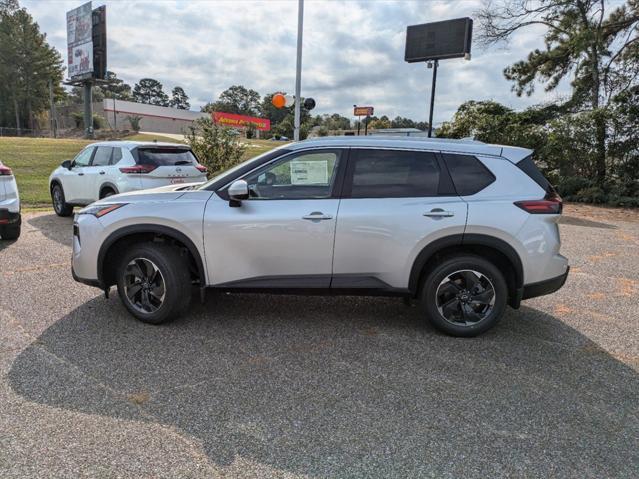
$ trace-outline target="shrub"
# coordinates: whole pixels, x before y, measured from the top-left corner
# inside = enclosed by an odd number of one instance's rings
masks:
[[[185,135],[185,139],[201,163],[208,168],[209,172],[214,174],[223,171],[240,162],[246,150],[246,145],[242,144],[237,134],[235,134],[228,128],[222,127],[215,124],[208,118],[200,118],[194,122]]]
[[[602,188],[595,186],[591,186],[578,191],[574,196],[574,200],[577,201],[590,203],[601,204],[606,203],[608,199],[608,195],[606,193]]]
[[[94,114],[93,117],[93,128],[94,130],[98,130],[102,128],[104,126],[105,122],[104,118],[98,114]]]
[[[138,132],[140,131],[140,122],[142,118],[142,117],[135,115],[133,116],[127,116],[126,118],[129,122],[133,131]]]
[[[84,118],[83,113],[81,112],[72,112],[70,116],[73,120],[76,128],[81,129],[83,128]]]
[[[569,176],[567,177],[560,178],[556,186],[558,191],[561,196],[567,199],[576,195],[580,191],[590,187],[594,186],[592,181],[586,178],[577,176]]]

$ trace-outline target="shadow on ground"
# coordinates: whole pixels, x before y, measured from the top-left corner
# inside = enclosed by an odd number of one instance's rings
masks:
[[[73,217],[59,217],[55,214],[47,214],[32,217],[26,220],[27,223],[41,232],[45,237],[65,246],[72,246],[73,224]]]
[[[6,240],[0,239],[0,251],[1,251],[6,248],[7,248],[18,241],[20,239],[16,240]]]
[[[220,465],[230,464],[237,455],[292,473],[326,477],[491,477],[507,475],[546,477],[631,477],[639,460],[636,443],[639,432],[636,401],[639,394],[637,374],[558,319],[531,308],[509,312],[498,327],[478,339],[464,340],[440,335],[422,323],[418,308],[403,306],[398,299],[335,297],[272,297],[256,295],[211,295],[205,305],[196,305],[185,319],[158,328],[131,320],[116,299],[93,299],[54,324],[16,358],[8,377],[14,390],[29,400],[55,407],[112,417],[169,424],[200,440],[210,460]]]

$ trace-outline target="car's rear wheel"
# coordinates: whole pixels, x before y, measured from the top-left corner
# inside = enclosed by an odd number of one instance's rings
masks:
[[[493,327],[502,317],[506,307],[508,291],[504,276],[496,266],[481,257],[465,255],[447,259],[438,264],[427,276],[422,284],[421,303],[430,323],[438,329],[453,336],[470,337],[478,335]]]
[[[21,224],[13,224],[11,225],[7,225],[0,228],[0,237],[4,240],[16,240],[19,238],[21,231]]]
[[[190,302],[191,290],[190,275],[186,258],[182,257],[178,249],[168,245],[159,243],[143,243],[130,249],[125,253],[117,270],[117,286],[119,295],[124,305],[131,314],[141,321],[153,324],[158,324],[170,321],[178,317],[187,309]]]
[[[65,217],[71,216],[73,212],[73,206],[66,203],[65,196],[62,187],[57,183],[53,185],[51,190],[51,194],[53,206],[55,212],[58,216]]]

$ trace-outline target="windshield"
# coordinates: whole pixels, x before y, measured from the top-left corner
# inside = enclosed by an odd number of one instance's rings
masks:
[[[197,160],[192,152],[188,149],[168,148],[138,148],[138,164],[158,166],[192,165],[197,164]]]
[[[196,189],[203,190],[207,190],[209,186],[217,182],[227,176],[246,167],[254,162],[261,164],[260,160],[274,158],[281,155],[287,151],[282,148],[276,148],[244,161],[227,170],[224,171],[215,176],[205,183],[197,187]]]

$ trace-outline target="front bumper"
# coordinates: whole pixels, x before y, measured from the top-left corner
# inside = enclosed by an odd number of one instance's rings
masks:
[[[560,289],[565,283],[569,273],[570,267],[567,265],[566,273],[550,279],[526,285],[524,285],[522,299],[528,299],[553,293]]]
[[[21,225],[21,214],[18,212],[11,212],[7,209],[2,208],[0,211],[0,227],[6,225],[15,225],[13,224]]]
[[[74,279],[79,282],[92,286],[102,288],[97,272],[97,263],[98,251],[102,236],[103,228],[98,219],[91,215],[76,215],[74,219],[73,231],[72,266],[72,274]]]

